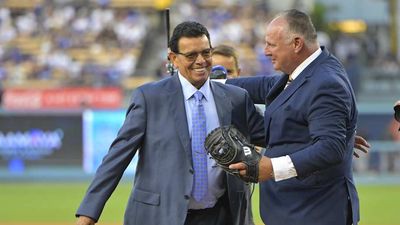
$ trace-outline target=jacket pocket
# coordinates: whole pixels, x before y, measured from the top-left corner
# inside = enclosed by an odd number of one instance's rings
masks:
[[[133,200],[136,201],[147,204],[152,205],[156,205],[157,207],[160,203],[160,194],[146,191],[138,189],[135,189],[133,193]]]

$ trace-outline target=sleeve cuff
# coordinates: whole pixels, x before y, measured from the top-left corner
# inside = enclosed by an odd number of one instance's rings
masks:
[[[279,181],[289,179],[297,176],[297,172],[291,159],[288,155],[284,156],[275,158],[271,158],[271,162],[273,167],[273,174],[275,181]]]

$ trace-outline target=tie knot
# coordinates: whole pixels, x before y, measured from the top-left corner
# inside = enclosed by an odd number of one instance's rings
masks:
[[[197,102],[201,101],[204,96],[203,95],[200,91],[196,91],[193,96],[194,96],[194,97]]]

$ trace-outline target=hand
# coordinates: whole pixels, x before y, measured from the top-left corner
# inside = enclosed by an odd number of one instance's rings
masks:
[[[273,178],[272,173],[273,175],[273,171],[271,159],[265,156],[262,156],[260,161],[259,164],[259,175],[258,182],[260,182],[268,180]],[[246,170],[247,166],[243,163],[239,162],[240,163],[237,163],[229,165],[229,169],[235,169],[239,170],[239,174],[242,176],[245,176],[247,171]]]
[[[358,149],[367,154],[369,152],[369,148],[371,147],[369,143],[361,136],[356,135],[355,138],[354,148]],[[361,156],[355,151],[354,150],[353,155],[357,158],[358,158]]]
[[[77,220],[76,225],[94,225],[95,223],[95,222],[92,218],[85,216],[79,216]]]

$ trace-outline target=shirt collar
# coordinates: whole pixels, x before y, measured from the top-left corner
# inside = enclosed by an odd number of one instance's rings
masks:
[[[203,95],[206,101],[210,98],[211,92],[210,84],[210,80],[209,77],[200,89],[198,89],[191,84],[178,70],[178,75],[180,82],[181,83],[184,97],[185,100],[189,100],[193,95],[196,91],[200,91]]]
[[[290,76],[293,81],[302,71],[318,57],[322,52],[321,48],[319,48],[305,60],[296,68]]]

